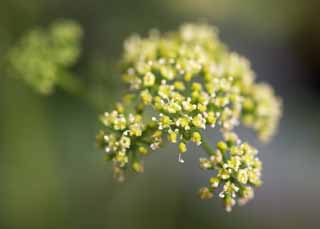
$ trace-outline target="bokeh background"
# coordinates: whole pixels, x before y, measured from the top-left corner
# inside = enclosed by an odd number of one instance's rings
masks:
[[[75,19],[83,26],[85,32],[83,55],[74,70],[92,89],[92,96],[100,108],[96,110],[84,100],[59,90],[52,96],[44,97],[34,92],[19,81],[14,80],[0,69],[0,228],[8,229],[25,228],[64,228],[68,229],[95,228],[121,229],[164,228],[291,228],[320,228],[320,153],[319,149],[320,135],[320,2],[316,0],[270,0],[266,1],[258,0],[110,0],[0,0],[0,57],[5,55],[7,49],[25,32],[36,26],[45,26],[59,18]],[[104,110],[109,109],[123,89],[117,75],[111,73],[116,59],[120,57],[123,40],[132,33],[145,33],[154,26],[162,31],[174,29],[184,22],[196,22],[200,20],[218,26],[222,40],[232,49],[248,57],[251,61],[260,81],[266,81],[272,84],[279,95],[283,97],[284,113],[278,134],[271,144],[263,145],[257,142],[250,132],[244,131],[244,135],[260,148],[260,156],[264,163],[264,185],[256,192],[256,198],[245,207],[237,208],[231,213],[225,213],[219,200],[200,201],[195,194],[198,187],[206,182],[206,176],[197,168],[196,155],[202,152],[194,148],[186,156],[184,166],[177,163],[177,155],[170,146],[152,155],[146,162],[146,172],[138,176],[133,176],[123,185],[112,180],[111,166],[103,161],[101,152],[95,148],[94,141],[99,125],[97,117]]]

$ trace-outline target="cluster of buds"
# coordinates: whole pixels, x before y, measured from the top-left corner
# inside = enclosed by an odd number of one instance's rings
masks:
[[[200,167],[205,170],[214,170],[215,175],[210,178],[208,187],[204,187],[199,190],[199,196],[203,199],[209,199],[213,197],[215,193],[219,193],[218,196],[224,200],[226,210],[230,211],[237,201],[240,204],[244,204],[253,197],[254,192],[252,187],[257,187],[261,185],[261,175],[262,163],[257,157],[257,150],[252,146],[247,143],[241,143],[240,139],[233,133],[226,133],[224,136],[225,141],[219,141],[217,144],[216,149],[209,158],[200,158]]]
[[[128,166],[130,150],[131,152],[133,150],[141,155],[146,155],[148,152],[147,148],[148,148],[150,140],[145,136],[147,128],[142,121],[142,116],[138,114],[133,114],[131,113],[126,116],[123,112],[123,107],[119,106],[117,110],[115,110],[110,113],[106,112],[101,118],[101,120],[105,126],[106,130],[100,132],[97,136],[97,140],[100,145],[106,152],[105,159],[113,161],[114,169],[114,177],[120,181],[124,181],[124,171]],[[139,158],[136,154],[133,154],[131,166],[135,172],[143,172],[143,165]]]
[[[115,175],[119,180],[123,180],[125,170],[130,167],[137,172],[143,172],[141,157],[161,147],[165,141],[176,144],[179,152],[179,162],[183,162],[183,155],[187,150],[187,143],[192,142],[199,146],[203,146],[210,158],[200,158],[200,168],[213,171],[215,175],[210,180],[210,185],[200,189],[200,198],[207,199],[213,197],[216,190],[220,192],[219,197],[223,199],[227,210],[230,211],[236,201],[243,204],[253,197],[253,186],[261,185],[261,162],[256,156],[257,150],[247,143],[241,143],[233,129],[242,122],[254,129],[262,140],[268,140],[275,132],[281,113],[281,102],[274,94],[273,90],[264,84],[256,84],[254,74],[247,59],[229,51],[219,40],[215,29],[207,25],[185,24],[176,32],[167,33],[162,36],[156,31],[152,31],[146,39],[134,36],[125,42],[125,49],[122,64],[122,73],[123,79],[128,85],[128,92],[112,113],[107,113],[101,118],[105,127],[98,136],[98,143],[105,150],[107,159],[113,161]],[[216,128],[224,137],[224,141],[218,142],[216,150],[212,149],[202,134],[206,128]]]

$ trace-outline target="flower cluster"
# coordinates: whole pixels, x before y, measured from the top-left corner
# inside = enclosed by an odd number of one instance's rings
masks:
[[[182,156],[187,150],[187,143],[191,142],[204,148],[210,158],[200,158],[200,168],[213,171],[214,175],[210,180],[210,185],[200,189],[200,197],[204,199],[211,198],[216,190],[220,192],[219,196],[223,199],[228,212],[236,202],[244,203],[253,197],[253,186],[261,185],[261,162],[256,156],[257,150],[247,143],[241,143],[233,129],[242,122],[257,131],[259,137],[263,140],[268,140],[274,133],[281,114],[281,103],[269,86],[255,83],[255,77],[248,61],[243,57],[230,51],[219,41],[216,30],[207,25],[185,24],[176,32],[172,32],[161,36],[158,32],[153,30],[146,39],[135,35],[126,41],[122,65],[122,73],[123,79],[128,85],[129,91],[117,105],[115,110],[106,114],[101,118],[105,128],[98,136],[98,143],[105,150],[107,159],[112,161],[114,165],[114,174],[120,180],[124,180],[124,171],[131,166],[135,172],[142,172],[143,168],[140,155],[145,155],[149,152],[160,148],[166,140],[177,145],[179,153],[179,162],[183,162]],[[224,137],[224,141],[218,142],[215,150],[206,142],[203,133],[206,128],[216,128]]]
[[[281,103],[278,102],[277,98],[274,97],[272,88],[269,85],[262,83],[254,85],[252,88],[244,97],[242,120],[245,126],[251,127],[257,132],[258,136],[261,141],[267,141],[271,138],[277,127],[278,121],[281,115]]]
[[[24,80],[27,84],[37,91],[43,94],[50,94],[57,84],[75,83],[74,81],[70,82],[65,82],[72,80],[68,68],[72,66],[78,58],[80,54],[80,42],[82,35],[82,31],[79,25],[70,21],[59,21],[52,24],[49,29],[34,29],[22,37],[18,44],[9,50],[7,59],[8,61],[9,71],[11,71],[12,75]],[[75,85],[70,86],[75,87]]]
[[[106,127],[112,131],[106,133],[102,132],[98,135],[99,142],[101,143],[106,152],[106,160],[113,159],[114,165],[115,176],[119,181],[124,179],[123,169],[127,167],[129,159],[128,151],[129,149],[133,150],[133,149],[143,155],[147,154],[147,145],[148,140],[143,138],[143,133],[146,129],[142,121],[142,117],[138,114],[130,114],[126,117],[121,111],[123,109],[119,108],[120,112],[116,110],[110,113],[106,113],[100,118]],[[143,166],[136,156],[133,159],[132,168],[137,172],[143,172]]]
[[[215,175],[210,178],[208,187],[204,187],[199,190],[199,196],[203,199],[209,199],[213,197],[215,192],[219,192],[219,197],[223,199],[227,211],[231,211],[232,207],[236,204],[236,198],[239,204],[244,204],[253,197],[254,193],[252,186],[261,186],[261,174],[262,164],[260,160],[256,157],[257,151],[256,149],[247,143],[242,143],[234,133],[225,133],[224,135],[225,141],[221,141],[217,143],[216,149],[209,158],[200,158],[200,167],[205,170],[214,170]]]

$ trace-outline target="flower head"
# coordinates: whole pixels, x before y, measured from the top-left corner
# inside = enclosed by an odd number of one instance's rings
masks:
[[[9,70],[11,74],[23,80],[28,85],[40,93],[45,94],[50,94],[57,85],[65,85],[66,80],[70,81],[74,84],[76,84],[76,80],[72,78],[69,69],[76,61],[80,55],[80,45],[82,34],[81,28],[78,24],[71,21],[64,20],[53,23],[48,29],[42,29],[38,28],[29,32],[21,38],[17,45],[9,50],[8,57]],[[76,85],[72,85],[72,87],[76,87]]]
[[[143,165],[140,158],[149,152],[160,148],[167,139],[170,143],[178,145],[179,157],[179,162],[183,162],[182,156],[187,150],[187,143],[191,141],[200,146],[208,153],[208,157],[201,157],[199,161],[202,169],[213,173],[208,185],[200,189],[199,193],[200,199],[209,199],[215,196],[219,197],[223,200],[226,210],[230,211],[236,203],[243,204],[254,197],[253,187],[261,186],[261,176],[262,164],[257,155],[257,150],[247,142],[242,142],[234,130],[241,122],[255,130],[261,140],[267,140],[274,134],[281,114],[281,103],[270,86],[255,83],[255,77],[248,60],[235,53],[229,51],[218,38],[216,30],[208,25],[187,24],[180,27],[178,31],[162,35],[157,34],[144,38],[134,36],[125,41],[123,79],[129,85],[128,89],[133,96],[137,98],[129,107],[124,106],[104,115],[102,119],[105,128],[98,136],[99,146],[104,147],[109,159],[114,162],[115,175],[123,180],[124,176],[124,171],[131,167],[136,172],[143,172]],[[223,140],[216,143],[216,148],[212,149],[202,133],[209,127],[214,128],[223,135]]]

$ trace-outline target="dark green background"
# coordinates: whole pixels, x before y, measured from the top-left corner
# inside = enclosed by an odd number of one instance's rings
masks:
[[[36,26],[45,26],[59,18],[74,19],[82,25],[85,31],[84,50],[80,61],[73,70],[79,78],[88,84],[92,90],[91,97],[98,105],[98,111],[82,99],[58,90],[52,96],[44,97],[34,92],[21,82],[13,79],[0,68],[0,228],[60,228],[110,228],[114,229],[171,228],[320,228],[320,221],[318,216],[320,201],[320,154],[319,150],[320,134],[320,87],[319,72],[320,34],[319,1],[271,0],[267,1],[251,0],[236,1],[194,0],[126,0],[77,0],[0,0],[0,57],[4,56],[7,49],[25,32]],[[96,149],[94,143],[95,135],[99,129],[98,115],[114,103],[123,88],[117,75],[111,73],[116,66],[114,61],[120,57],[124,38],[133,33],[144,33],[154,26],[162,31],[174,29],[182,23],[203,20],[219,27],[220,35],[230,48],[248,57],[258,75],[258,81],[267,81],[273,85],[284,101],[284,114],[278,134],[272,143],[264,146],[259,143],[246,130],[242,133],[260,148],[260,156],[264,163],[264,185],[257,191],[256,198],[246,206],[235,208],[231,214],[225,213],[219,200],[201,202],[195,194],[198,187],[205,184],[207,176],[197,168],[198,149],[192,148],[186,156],[184,166],[178,164],[176,150],[169,146],[148,158],[144,175],[132,176],[125,184],[119,184],[112,180],[111,166],[102,160],[102,153]]]

